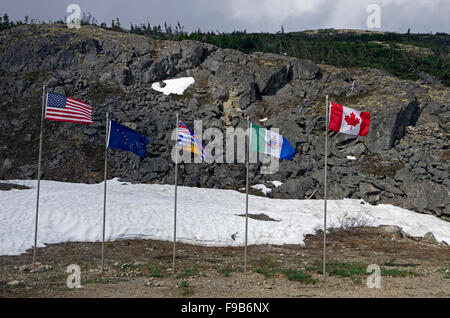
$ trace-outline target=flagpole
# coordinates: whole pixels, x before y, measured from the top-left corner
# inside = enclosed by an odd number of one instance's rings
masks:
[[[249,179],[249,150],[250,146],[249,142],[250,132],[250,125],[249,116],[247,116],[247,136],[246,163],[246,207],[245,228],[245,241],[244,262],[244,273],[247,274],[247,255],[248,235],[248,191],[249,187],[248,183]]]
[[[175,177],[174,175],[175,181],[174,179],[175,186],[174,207],[174,229],[173,250],[173,265],[172,272],[175,273],[175,268],[176,248],[176,227],[177,207],[177,180],[178,170],[177,166],[178,160],[178,141],[177,141],[175,145],[176,149],[175,170]],[[176,114],[177,140],[178,140],[179,130],[179,122],[178,111]]]
[[[326,225],[327,215],[327,167],[328,145],[328,107],[329,109],[328,102],[328,95],[326,95],[326,113],[325,120],[326,118],[325,127],[325,158],[324,181],[324,226],[323,231],[324,235],[323,240],[323,279],[325,282],[326,276],[326,235],[327,229]]]
[[[40,194],[40,188],[41,166],[42,151],[43,133],[44,119],[45,105],[46,85],[44,84],[43,86],[42,105],[41,123],[40,132],[39,154],[38,167],[38,172],[37,195],[36,205],[35,224],[35,234],[34,238],[33,261],[33,265],[35,264],[36,258],[37,237],[38,223],[39,200]]]
[[[105,146],[105,153],[104,158],[105,156],[104,173],[104,197],[103,218],[103,222],[102,243],[101,264],[101,269],[103,273],[104,269],[104,256],[105,234],[106,212],[106,202],[107,180],[107,170],[108,148],[109,126],[109,114],[107,111],[106,116],[106,125]]]

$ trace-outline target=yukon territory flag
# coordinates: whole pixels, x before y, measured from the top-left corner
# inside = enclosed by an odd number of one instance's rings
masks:
[[[92,124],[92,120],[91,116],[92,112],[92,107],[85,103],[79,100],[55,93],[49,92],[48,91],[47,96],[45,112],[45,119],[49,120],[69,122],[80,123]]]
[[[201,155],[201,158],[204,159],[206,158],[207,154],[201,142],[197,139],[192,131],[181,121],[179,121],[178,126],[178,135],[177,144],[183,149],[195,154]]]
[[[272,156],[282,159],[291,160],[295,154],[295,150],[283,136],[264,128],[258,126],[252,123],[250,139],[250,151],[263,153]]]
[[[111,119],[110,124],[109,133],[107,143],[108,148],[118,149],[132,152],[142,158],[146,158],[146,146],[149,142],[149,140],[146,136],[139,133],[134,130],[112,120]]]
[[[329,124],[328,129],[336,131],[342,133],[364,136],[369,132],[370,118],[370,112],[362,112],[331,102],[330,104],[331,108],[330,113]]]

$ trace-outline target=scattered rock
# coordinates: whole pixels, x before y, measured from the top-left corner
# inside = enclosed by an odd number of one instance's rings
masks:
[[[437,244],[438,242],[435,237],[433,233],[431,232],[426,232],[421,241],[424,242],[432,244]]]
[[[25,114],[23,118],[6,114],[0,121],[0,128],[9,132],[0,139],[0,151],[9,155],[0,161],[0,171],[4,180],[36,178],[38,149],[28,146],[39,133],[39,125],[32,125],[37,109],[27,109],[36,106],[26,103],[18,106],[16,100],[38,100],[42,92],[38,84],[46,73],[52,74],[48,80],[48,89],[62,94],[69,93],[74,97],[96,105],[93,115],[94,123],[89,127],[73,126],[69,139],[65,125],[48,125],[49,133],[57,140],[69,140],[62,154],[57,144],[50,144],[45,152],[47,168],[43,169],[46,178],[61,181],[94,183],[102,180],[103,165],[100,159],[104,140],[105,112],[110,111],[116,119],[149,136],[152,142],[147,146],[148,158],[140,159],[128,152],[118,151],[111,157],[111,176],[123,178],[125,182],[154,183],[168,184],[173,182],[172,135],[176,111],[190,128],[194,129],[194,120],[202,119],[203,132],[208,128],[245,128],[245,115],[253,120],[269,118],[260,124],[267,128],[277,128],[296,150],[293,162],[280,161],[280,168],[273,176],[261,175],[262,163],[251,164],[251,177],[261,183],[271,180],[280,180],[284,184],[272,190],[270,197],[296,199],[323,198],[324,131],[325,123],[322,106],[324,93],[329,92],[357,100],[357,109],[370,104],[371,126],[369,134],[365,138],[341,134],[333,134],[326,153],[329,157],[329,199],[363,199],[372,204],[387,203],[450,220],[450,206],[447,190],[450,186],[448,138],[450,111],[448,88],[424,73],[420,73],[421,82],[396,79],[380,69],[357,70],[317,65],[310,61],[276,54],[262,53],[249,54],[194,41],[164,41],[164,45],[138,36],[114,33],[100,28],[96,29],[98,40],[78,32],[66,33],[47,25],[23,25],[3,31],[0,37],[7,45],[0,53],[0,68],[6,73],[15,74],[13,80],[0,83],[4,106]],[[242,164],[180,165],[179,184],[212,188],[235,188],[245,180]],[[193,76],[196,82],[180,96],[166,96],[150,89],[150,84],[181,76]],[[387,164],[379,169],[362,169],[372,154],[378,154]],[[359,160],[346,160],[345,155],[355,155]],[[28,34],[32,34],[34,41],[27,41]],[[433,94],[434,87],[439,87],[439,94]],[[92,82],[92,74],[101,74]],[[61,169],[62,164],[73,173]],[[30,149],[25,156],[22,149]],[[198,138],[202,133],[194,131]]]
[[[20,284],[21,283],[17,280],[13,280],[9,282],[8,281],[7,285],[12,286],[16,286]]]
[[[30,271],[30,267],[27,265],[22,265],[18,267],[18,270],[22,272],[26,272]]]
[[[163,286],[161,282],[158,280],[154,278],[152,278],[150,279],[145,282],[145,286],[152,287],[161,287]]]
[[[397,240],[404,238],[406,233],[402,230],[402,228],[396,225],[379,225],[379,228],[385,232],[391,235],[392,239]]]
[[[31,273],[38,272],[44,272],[49,271],[53,269],[53,267],[49,265],[36,265],[39,263],[36,263],[34,267],[33,265],[33,269],[30,270]]]

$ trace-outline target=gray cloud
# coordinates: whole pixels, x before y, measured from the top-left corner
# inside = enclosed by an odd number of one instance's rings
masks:
[[[130,23],[145,23],[149,21],[152,25],[168,23],[174,26],[178,21],[185,26],[185,31],[192,31],[199,27],[203,30],[217,30],[225,32],[245,29],[249,32],[274,32],[279,31],[282,24],[286,32],[323,28],[338,28],[367,29],[366,20],[370,13],[366,12],[367,5],[374,3],[379,5],[381,9],[381,28],[373,30],[404,32],[410,27],[412,32],[450,32],[450,24],[448,20],[450,13],[450,1],[446,0],[341,0],[337,1],[315,0],[233,0],[226,1],[210,0],[193,0],[189,1],[177,0],[156,1],[152,0],[131,0],[127,1],[111,0],[42,0],[38,1],[20,0],[11,1],[1,0],[1,13],[7,12],[14,19],[22,19],[26,15],[39,20],[56,20],[65,16],[67,4],[74,3],[79,4],[83,12],[92,13],[98,21],[110,24],[112,19],[119,17],[124,27],[129,27]]]

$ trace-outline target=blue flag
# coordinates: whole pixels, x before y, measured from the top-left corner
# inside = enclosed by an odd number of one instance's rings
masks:
[[[108,140],[107,148],[119,149],[129,151],[134,153],[144,159],[146,155],[146,146],[149,142],[149,140],[146,136],[139,133],[132,129],[131,129],[112,120],[111,119]]]

